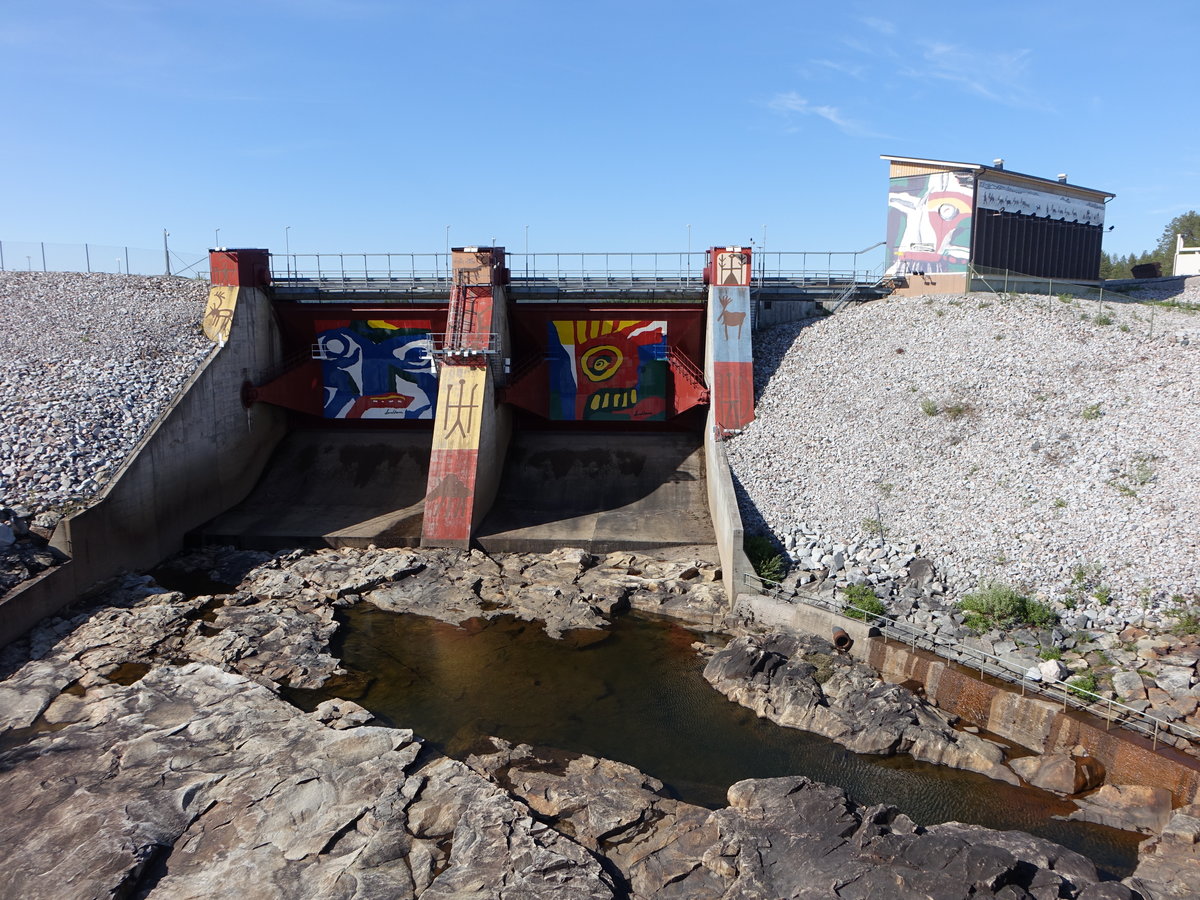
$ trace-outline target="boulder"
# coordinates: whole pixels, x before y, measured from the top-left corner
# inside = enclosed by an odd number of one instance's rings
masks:
[[[1120,785],[1106,784],[1093,794],[1076,799],[1079,809],[1071,813],[1067,818],[1093,822],[1121,829],[1139,831],[1145,833],[1158,833],[1164,828],[1172,813],[1172,793],[1166,789],[1139,785]]]
[[[1060,660],[1044,660],[1038,666],[1043,681],[1048,682],[1060,682],[1071,676],[1071,671]]]
[[[1191,667],[1183,666],[1161,666],[1155,677],[1155,684],[1173,698],[1179,697],[1189,690],[1195,680],[1195,672]]]
[[[1098,787],[1103,782],[1105,770],[1099,762],[1089,757],[1076,757],[1065,754],[1045,754],[1019,758],[1011,761],[1008,765],[1030,785],[1064,796],[1069,796]]]
[[[1147,698],[1146,688],[1141,675],[1137,672],[1123,671],[1115,673],[1112,677],[1113,688],[1120,699],[1124,702],[1143,700]]]

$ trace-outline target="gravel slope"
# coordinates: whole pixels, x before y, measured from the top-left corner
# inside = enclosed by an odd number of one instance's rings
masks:
[[[1139,602],[1147,589],[1157,599],[1200,592],[1200,314],[1131,303],[1105,305],[1106,325],[1095,302],[1026,295],[1005,298],[981,295],[885,299],[815,322],[777,327],[755,335],[759,398],[756,422],[727,444],[734,473],[745,489],[744,508],[748,529],[763,523],[782,541],[797,532],[822,533],[846,542],[869,537],[864,521],[881,517],[889,543],[916,543],[937,563],[952,592],[968,589],[984,578],[999,578],[1051,599],[1065,597],[1077,568],[1086,565],[1124,607]],[[1200,284],[1191,284],[1179,300],[1196,302]]]
[[[0,277],[0,507],[22,507],[31,512],[49,510],[93,494],[117,468],[211,347],[199,330],[208,283],[184,279],[101,274],[1,272]]]

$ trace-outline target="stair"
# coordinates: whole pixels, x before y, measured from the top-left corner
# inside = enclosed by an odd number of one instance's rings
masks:
[[[673,414],[677,415],[685,410],[708,403],[710,399],[710,393],[705,381],[703,373],[690,358],[674,347],[670,347],[667,356],[673,379]]]

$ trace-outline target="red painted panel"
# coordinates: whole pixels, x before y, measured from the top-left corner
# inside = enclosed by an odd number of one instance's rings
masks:
[[[752,272],[752,248],[738,247],[718,247],[707,250],[707,263],[704,270],[704,283],[710,285],[750,285]]]
[[[718,427],[727,430],[739,429],[750,423],[754,418],[754,391],[753,362],[714,362],[714,384],[712,390],[712,400]]]
[[[448,449],[435,449],[431,455],[428,485],[423,522],[423,541],[432,543],[451,542],[470,542],[471,526],[478,459],[478,450]]]
[[[237,249],[233,250],[210,250],[210,283],[216,285],[263,287],[270,285],[269,251],[262,249]]]
[[[245,399],[253,402],[265,402],[317,416],[322,416],[323,383],[321,366],[318,361],[309,359],[304,361],[267,384],[250,388]]]

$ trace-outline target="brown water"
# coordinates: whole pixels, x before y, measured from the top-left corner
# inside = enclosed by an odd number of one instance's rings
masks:
[[[319,692],[292,692],[291,699],[308,709],[331,695],[355,700],[392,725],[411,729],[449,754],[462,756],[485,735],[624,761],[663,781],[682,800],[711,807],[724,806],[727,787],[740,779],[800,774],[844,788],[857,803],[892,803],[922,825],[956,821],[1034,833],[1086,854],[1111,875],[1127,875],[1135,864],[1138,835],[1101,826],[1056,820],[1074,807],[1046,792],[1011,786],[974,774],[917,762],[906,756],[888,758],[855,754],[826,739],[776,725],[727,700],[703,681],[703,662],[690,647],[698,635],[677,625],[634,615],[618,618],[606,633],[576,632],[559,641],[549,639],[538,625],[505,617],[456,627],[418,616],[391,614],[363,603],[347,611],[334,648],[352,674]]]

